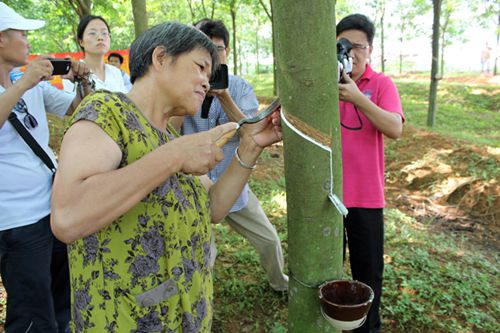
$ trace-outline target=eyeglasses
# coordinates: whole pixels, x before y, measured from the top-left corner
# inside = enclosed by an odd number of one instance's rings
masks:
[[[352,43],[352,48],[356,50],[357,48],[357,50],[368,49],[369,47],[369,45],[358,44],[354,43],[353,45]]]
[[[98,38],[96,37],[100,36],[104,38],[108,38],[110,37],[110,33],[106,31],[99,32],[95,31],[91,31],[87,33],[86,34],[86,35],[92,38]]]
[[[19,113],[24,113],[25,115],[23,119],[24,124],[26,128],[31,129],[35,129],[38,125],[38,123],[36,119],[33,115],[28,112],[28,108],[26,102],[21,98],[15,105],[13,110]]]

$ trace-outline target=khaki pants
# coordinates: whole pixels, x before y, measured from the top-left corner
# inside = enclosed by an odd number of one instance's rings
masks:
[[[259,256],[261,264],[267,275],[272,288],[280,291],[287,290],[288,286],[288,277],[283,273],[284,261],[282,251],[281,242],[275,228],[270,222],[262,208],[258,200],[251,190],[249,190],[249,198],[247,206],[240,210],[229,214],[226,218],[232,228],[248,240],[255,248]],[[216,252],[214,238],[212,238],[212,252],[211,265],[215,262]]]

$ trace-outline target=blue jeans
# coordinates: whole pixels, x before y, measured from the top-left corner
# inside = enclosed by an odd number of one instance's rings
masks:
[[[36,223],[21,227],[0,231],[0,271],[3,283],[7,293],[7,310],[5,328],[7,333],[41,332],[46,333],[63,333],[67,329],[70,318],[70,297],[69,276],[66,245],[55,239],[50,228],[50,216],[47,216]]]

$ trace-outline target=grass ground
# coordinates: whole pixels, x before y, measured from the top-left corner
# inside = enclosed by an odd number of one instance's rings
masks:
[[[500,96],[499,85],[486,84],[481,85],[473,80],[462,83],[463,79],[440,83],[438,116],[436,126],[431,132],[425,128],[427,91],[428,85],[417,77],[410,79],[400,78],[396,80],[403,101],[407,122],[403,139],[396,141],[388,141],[386,150],[387,186],[385,273],[382,313],[385,332],[399,333],[418,332],[499,332],[500,305],[499,254],[500,202],[499,193],[500,138],[498,133]],[[287,294],[277,293],[270,288],[255,252],[248,242],[222,223],[215,227],[219,252],[215,273],[215,311],[213,333],[255,332],[260,333],[287,333]],[[288,252],[285,185],[282,146],[276,145],[264,152],[250,183],[282,240],[285,259]],[[250,77],[259,96],[272,96],[272,76]],[[62,132],[62,123],[51,118],[52,144],[57,149]],[[0,294],[0,308],[4,309],[6,295]],[[349,278],[347,265],[344,277]]]
[[[385,332],[403,333],[414,332],[498,332],[500,315],[498,249],[499,223],[500,139],[498,133],[500,97],[499,85],[452,82],[440,82],[438,118],[432,132],[425,129],[428,85],[417,78],[410,80],[398,78],[396,82],[402,98],[407,120],[405,133],[400,141],[387,141],[387,189],[385,271],[382,311]],[[214,332],[287,332],[287,296],[271,291],[254,251],[248,242],[223,224],[216,226],[220,254],[216,266],[216,308]],[[278,145],[263,154],[250,183],[280,235],[286,256],[288,248],[282,147]],[[270,95],[272,90],[271,77],[249,77],[258,94]],[[349,278],[349,270],[346,264],[344,277]]]

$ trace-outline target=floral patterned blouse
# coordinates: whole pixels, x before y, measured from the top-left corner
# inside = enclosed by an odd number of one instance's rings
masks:
[[[73,332],[123,333],[128,332],[180,332],[184,333],[209,332],[212,320],[213,292],[212,278],[209,266],[209,255],[211,231],[208,196],[199,179],[182,173],[177,173],[155,189],[131,209],[102,230],[69,245],[69,259],[72,297],[72,316],[71,327]],[[113,139],[122,151],[122,159],[119,167],[127,166],[175,137],[167,131],[162,131],[152,126],[131,100],[122,94],[99,91],[84,100],[73,117],[71,123],[84,119],[94,122]]]

